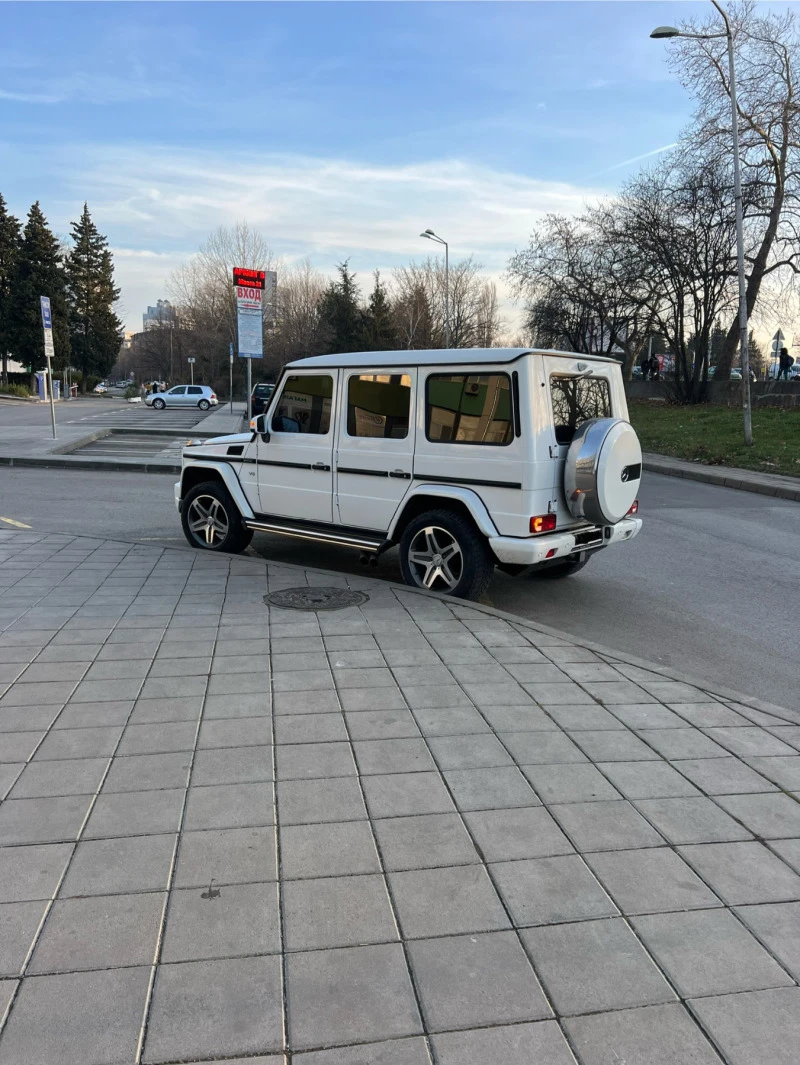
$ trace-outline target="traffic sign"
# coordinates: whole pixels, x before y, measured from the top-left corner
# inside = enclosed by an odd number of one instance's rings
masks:
[[[771,347],[771,352],[776,355],[779,353],[781,347],[785,346],[785,340],[784,335],[781,329],[778,329],[772,338]]]
[[[52,328],[51,310],[50,299],[42,295],[40,298],[41,311],[43,326],[44,330],[51,330]]]
[[[233,273],[237,310],[238,353],[240,358],[263,358],[263,293],[266,286],[266,272],[234,267]]]
[[[197,360],[193,357],[188,357],[186,361],[190,364],[194,364]]]

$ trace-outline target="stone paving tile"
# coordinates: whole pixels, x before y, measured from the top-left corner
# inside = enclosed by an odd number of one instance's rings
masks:
[[[665,911],[681,911],[720,906],[720,901],[702,882],[673,850],[666,848],[640,850],[614,851],[586,855],[586,861],[622,912],[629,915]]]
[[[84,839],[170,833],[176,833],[179,828],[184,795],[183,789],[161,789],[161,790],[120,793],[102,793],[96,801],[83,834]]]
[[[370,815],[374,818],[423,814],[445,813],[453,810],[454,806],[440,775],[435,772],[422,772],[413,774],[405,773],[367,776],[361,779]]]
[[[290,1045],[298,1049],[366,1041],[420,1034],[422,1027],[402,949],[399,943],[287,954],[287,997]]]
[[[553,805],[551,811],[578,850],[584,852],[663,846],[664,840],[644,819],[630,803],[623,801],[599,801],[594,802]]]
[[[375,822],[375,830],[385,869],[390,870],[417,869],[478,863],[480,858],[459,816],[454,813],[444,813],[381,819]]]
[[[0,807],[0,847],[11,844],[59,842],[76,839],[92,800],[92,795],[75,795],[53,798],[6,799]]]
[[[254,745],[247,747],[221,748],[196,751],[192,769],[191,782],[193,786],[200,786],[265,781],[273,780],[272,747],[265,745]],[[188,766],[184,765],[184,784]]]
[[[800,981],[800,902],[790,903],[757,905],[737,907],[735,912],[788,970],[796,981]]]
[[[792,979],[728,910],[707,910],[691,913],[674,913],[635,917],[632,923],[648,949],[683,997],[709,996],[792,985]]]
[[[579,1054],[582,1065],[620,1065],[624,1063],[647,1065],[721,1065],[721,1060],[683,1005],[671,1004],[600,1013],[589,1016],[567,1018],[564,1025],[571,1040]]]
[[[432,1040],[439,1065],[462,1065],[466,1062],[502,1062],[506,1065],[574,1065],[575,1060],[564,1037],[555,1021],[541,1021],[536,1023],[491,1027],[461,1032],[456,1032],[433,1035]]]
[[[113,1065],[126,1065],[134,1059],[146,999],[150,967],[140,967],[32,977],[24,981],[0,1043],[0,1065],[86,1065],[90,1061]]]
[[[516,926],[527,926],[585,920],[616,915],[619,911],[580,856],[568,855],[497,863],[490,865],[492,876]]]
[[[478,811],[464,814],[466,823],[486,862],[502,862],[572,853],[574,849],[545,807],[528,807],[525,808]]]
[[[359,782],[351,777],[305,780],[283,780],[278,783],[277,794],[281,825],[314,824],[365,819],[367,815]]]
[[[108,764],[108,758],[72,758],[64,760],[33,761],[24,768],[10,794],[10,799],[28,799],[55,796],[76,795],[93,793],[99,785]]]
[[[221,958],[240,955],[276,953],[280,950],[280,930],[277,883],[228,885],[218,888],[219,894],[212,897],[196,888],[175,890],[171,894],[161,961],[168,962]]]
[[[657,828],[670,844],[680,844],[728,842],[752,839],[752,834],[727,814],[712,799],[701,797],[649,799],[633,802],[639,811]]]
[[[703,791],[710,795],[718,795],[765,792],[776,792],[778,787],[735,757],[682,759],[675,762],[675,767]]]
[[[409,710],[380,710],[378,711],[365,711],[345,714],[347,732],[353,740],[415,738],[420,736],[420,729]],[[443,711],[448,714],[459,711]],[[344,731],[344,722],[340,724]],[[437,713],[436,710],[428,713]]]
[[[760,838],[773,839],[800,837],[800,803],[785,794],[760,794],[756,795],[735,795],[720,797],[718,803]]]
[[[299,951],[351,946],[397,941],[398,934],[384,880],[381,875],[363,875],[288,881],[284,884],[283,903],[286,951]]]
[[[277,879],[276,837],[274,828],[242,828],[235,829],[188,832],[182,836],[175,873],[175,886],[206,888],[213,879],[217,885],[266,881]]]
[[[133,965],[149,965],[153,962],[165,897],[162,893],[150,892],[56,900],[33,955],[28,972],[34,974],[115,968]]]
[[[623,919],[613,918],[605,920],[585,921],[522,930],[521,936],[555,1009],[563,1016],[671,1002],[676,996]]]
[[[505,929],[509,927],[508,918],[485,870],[476,864],[457,867],[419,870],[389,873],[389,881],[399,918],[402,932],[405,938],[420,938]]]
[[[160,965],[157,976],[143,1059],[147,1063],[178,1060],[191,1056],[202,1058],[281,1051],[283,1043],[282,1026],[280,960],[273,956],[256,957],[195,961]]]
[[[752,992],[693,1000],[691,1006],[722,1051],[730,1065],[797,1065],[797,1048],[800,1043],[800,989],[795,987]]]
[[[0,904],[0,979],[19,975],[33,942],[40,923],[45,914],[46,904],[44,900],[21,902],[8,902]],[[5,1009],[5,1004],[0,1001],[0,1006]]]
[[[271,782],[224,784],[190,788],[186,808],[183,827],[188,831],[204,829],[255,827],[273,824],[275,819],[274,808],[274,790]]]
[[[378,856],[368,822],[363,821],[306,825],[291,825],[281,826],[280,833],[283,875],[286,879],[351,875],[362,873],[380,872]]]
[[[516,935],[511,932],[494,932],[470,936],[461,936],[416,941],[409,944],[409,954],[428,1030],[434,1032],[545,1019],[553,1015]]]
[[[706,844],[683,846],[677,849],[728,906],[796,900],[800,899],[800,877],[762,844],[755,842],[746,842]]]
[[[445,780],[452,793],[456,806],[462,811],[511,808],[540,805],[539,800],[521,772],[515,766],[477,769],[453,770],[444,773]]]
[[[384,1042],[345,1046],[331,1049],[294,1054],[291,1059],[299,1065],[430,1065],[431,1060],[425,1042],[422,1038],[403,1038]],[[259,1065],[262,1059],[248,1059],[247,1062],[233,1062],[229,1065]]]

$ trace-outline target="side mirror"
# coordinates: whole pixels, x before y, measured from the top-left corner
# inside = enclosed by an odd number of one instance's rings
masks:
[[[267,426],[266,414],[262,414],[251,420],[250,425],[251,431],[261,435],[262,439],[266,442],[268,442],[270,438]]]

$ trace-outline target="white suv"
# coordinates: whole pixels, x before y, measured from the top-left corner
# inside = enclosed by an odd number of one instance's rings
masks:
[[[594,551],[634,537],[641,528],[636,497],[643,465],[639,441],[629,422],[620,364],[612,359],[526,349],[460,349],[356,353],[307,358],[286,366],[265,413],[252,420],[250,432],[190,443],[184,450],[181,480],[174,485],[176,502],[188,543],[211,551],[242,551],[257,530],[356,548],[367,558],[399,544],[403,577],[408,584],[471,599],[486,589],[495,565],[514,575],[532,566],[565,576],[583,567]]]

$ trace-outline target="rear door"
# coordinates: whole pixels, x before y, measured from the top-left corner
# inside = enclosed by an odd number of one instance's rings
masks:
[[[567,506],[564,494],[564,467],[569,446],[578,427],[590,419],[618,416],[627,417],[627,411],[617,411],[614,366],[600,362],[587,363],[577,359],[544,356],[543,360],[545,376],[545,390],[549,403],[549,449],[553,464],[553,488],[560,525],[574,523],[574,519]]]
[[[342,370],[335,468],[339,521],[342,525],[385,532],[398,506],[409,489],[412,481],[415,432],[414,409],[416,386],[416,369],[393,368]]]
[[[298,520],[333,523],[333,448],[334,434],[333,409],[339,370],[325,371],[295,372],[283,378],[280,397],[271,406],[268,441],[258,448],[257,474],[261,512],[266,515]]]
[[[203,389],[199,386],[188,386],[186,394],[186,405],[188,406],[197,405],[203,397]]]

